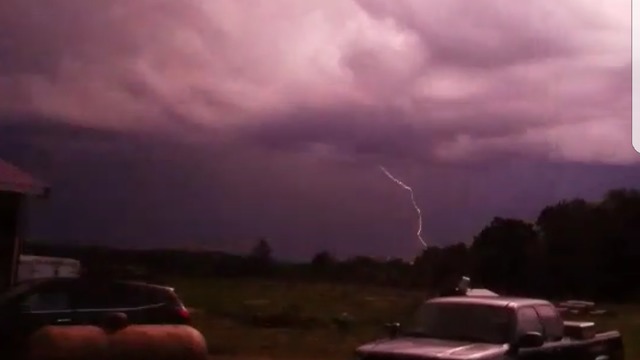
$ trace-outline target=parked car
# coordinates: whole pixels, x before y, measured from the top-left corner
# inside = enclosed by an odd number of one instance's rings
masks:
[[[413,323],[405,326],[396,323],[388,325],[389,337],[359,347],[356,351],[356,358],[364,360],[419,359],[507,359],[556,360],[599,359],[620,360],[624,358],[622,335],[617,331],[596,333],[594,322],[564,322],[553,304],[545,300],[494,296],[451,296],[431,299],[425,302],[416,313]]]
[[[190,314],[180,299],[172,288],[139,282],[81,278],[51,278],[27,281],[19,284],[0,295],[0,343],[0,347],[18,343],[35,330],[46,325],[102,325],[110,314],[125,314],[129,324],[190,324]]]

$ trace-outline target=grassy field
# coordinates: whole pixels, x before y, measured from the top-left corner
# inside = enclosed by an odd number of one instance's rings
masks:
[[[258,280],[180,279],[171,282],[189,307],[197,310],[193,313],[195,325],[206,337],[212,354],[216,357],[225,358],[240,357],[250,359],[345,359],[350,358],[356,346],[384,335],[383,323],[406,320],[424,297],[421,293],[382,288],[325,284],[296,284]],[[619,305],[604,307],[615,310],[617,317],[600,317],[593,319],[603,329],[620,329],[623,334],[627,351],[627,359],[640,359],[640,306]],[[351,319],[351,327],[341,327],[335,319],[347,313]]]

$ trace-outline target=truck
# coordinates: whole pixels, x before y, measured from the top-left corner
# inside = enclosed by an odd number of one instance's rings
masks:
[[[357,347],[355,354],[357,360],[408,360],[456,359],[460,360],[477,359],[577,360],[581,359],[600,360],[624,360],[624,349],[622,337],[619,331],[610,331],[597,333],[593,322],[564,321],[553,304],[546,300],[514,297],[453,295],[433,298],[423,302],[408,324],[391,323],[386,325],[388,337]]]

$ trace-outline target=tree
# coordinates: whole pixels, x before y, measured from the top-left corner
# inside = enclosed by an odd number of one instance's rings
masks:
[[[636,278],[640,273],[640,223],[640,194],[639,190],[617,189],[608,192],[599,205],[601,216],[604,221],[601,226],[603,230],[600,240],[599,255],[604,261],[599,270],[603,284],[601,284],[601,293],[620,299],[639,295],[633,286],[628,286],[629,278]]]
[[[348,280],[352,280],[363,283],[378,283],[382,280],[379,275],[384,264],[371,257],[365,256],[357,256],[346,260],[341,265],[341,272]]]
[[[488,287],[500,292],[519,294],[530,291],[529,284],[539,276],[540,262],[539,264],[540,244],[538,236],[533,224],[516,219],[507,219],[497,217],[475,237],[471,247],[471,254],[473,261],[474,277]]]
[[[272,249],[267,239],[265,238],[260,238],[256,244],[251,251],[250,258],[254,264],[264,266],[272,264]]]
[[[414,283],[417,285],[425,286],[430,293],[437,293],[442,290],[450,287],[459,280],[461,276],[466,275],[469,270],[469,259],[467,246],[462,243],[457,244],[444,247],[431,246],[424,250],[414,261]]]
[[[319,278],[325,280],[333,279],[334,275],[338,274],[337,267],[338,263],[332,254],[327,251],[321,251],[313,256],[310,265],[309,270],[312,277]]]
[[[325,270],[335,265],[336,261],[332,254],[327,251],[322,251],[313,256],[311,264],[315,269],[320,270]]]
[[[601,239],[603,232],[601,225],[604,220],[603,213],[599,211],[596,205],[581,199],[562,201],[554,205],[545,207],[541,212],[536,222],[544,242],[546,263],[549,276],[545,279],[551,292],[557,295],[592,297],[596,288],[593,284],[601,261],[600,252]]]
[[[637,240],[640,236],[640,192],[634,190],[616,189],[609,191],[599,203],[591,203],[581,199],[566,200],[545,208],[539,215],[537,222],[542,234],[546,248],[546,255],[549,271],[552,275],[548,280],[556,294],[559,292],[566,296],[571,295],[586,297],[595,297],[620,300],[635,295],[632,287],[627,286],[627,279],[640,275],[640,244]]]

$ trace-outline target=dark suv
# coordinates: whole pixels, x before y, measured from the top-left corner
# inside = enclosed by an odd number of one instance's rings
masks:
[[[172,288],[139,282],[76,278],[53,278],[23,282],[0,295],[0,339],[22,337],[45,325],[102,325],[108,315],[116,313],[125,313],[130,324],[190,324],[190,314]]]

